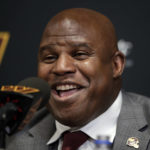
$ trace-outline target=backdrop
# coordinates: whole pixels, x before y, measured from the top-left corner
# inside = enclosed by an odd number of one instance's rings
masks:
[[[27,77],[36,76],[37,64],[37,53],[42,32],[49,19],[58,12],[62,10],[67,8],[78,7],[82,7],[94,9],[104,14],[109,17],[115,26],[118,37],[118,45],[121,51],[125,54],[127,58],[127,62],[125,70],[123,76],[123,88],[127,90],[150,96],[149,88],[150,78],[149,79],[150,73],[149,69],[150,59],[150,51],[149,47],[150,41],[150,6],[148,2],[141,2],[128,0],[120,2],[103,0],[52,0],[12,0],[4,0],[6,1],[0,0],[0,32],[10,32],[10,40],[8,35],[7,37],[7,41],[10,41],[5,43],[5,52],[2,61],[0,65],[0,85],[5,84],[17,84],[21,80]],[[2,39],[0,36],[0,43],[2,46]]]

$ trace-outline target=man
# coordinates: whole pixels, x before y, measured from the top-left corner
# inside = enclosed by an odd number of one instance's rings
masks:
[[[75,8],[62,11],[50,20],[45,29],[41,40],[38,58],[38,76],[48,82],[52,89],[48,107],[52,115],[47,116],[27,132],[26,132],[21,135],[16,135],[9,139],[8,140],[6,149],[12,149],[13,145],[15,150],[31,150],[62,149],[66,131],[72,132],[77,131],[83,131],[88,137],[87,141],[80,146],[80,150],[93,149],[93,140],[97,140],[97,136],[108,136],[110,137],[109,141],[113,143],[113,150],[128,150],[136,148],[142,150],[146,150],[150,149],[149,144],[149,140],[150,136],[149,131],[148,120],[150,102],[148,98],[133,94],[121,91],[121,75],[123,71],[125,60],[124,56],[117,48],[117,40],[114,28],[110,20],[102,14],[92,10],[80,8]]]

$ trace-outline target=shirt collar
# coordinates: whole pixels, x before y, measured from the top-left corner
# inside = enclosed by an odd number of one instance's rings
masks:
[[[116,133],[117,123],[118,118],[120,113],[122,102],[122,92],[120,91],[116,99],[112,105],[102,114],[95,119],[90,122],[81,128],[77,130],[79,130],[83,131],[85,133],[93,139],[95,139],[100,135],[105,136],[109,136],[111,142],[113,141]],[[51,138],[48,142],[47,145],[52,143],[59,139],[63,132],[64,133],[66,131],[71,130],[71,128],[62,124],[57,121],[56,122],[56,130],[52,137]]]
[[[55,122],[56,126],[56,130],[52,137],[50,139],[47,144],[48,145],[58,140],[62,134],[63,133],[66,131],[70,130],[71,128],[68,126],[66,126],[60,123],[56,120]]]
[[[102,114],[95,119],[90,122],[86,125],[81,128],[80,130],[87,134],[88,135],[92,138],[95,139],[99,136],[109,136],[110,138],[111,143],[114,139],[116,132],[118,118],[121,110],[122,100],[122,94],[120,91],[116,99],[112,105]]]

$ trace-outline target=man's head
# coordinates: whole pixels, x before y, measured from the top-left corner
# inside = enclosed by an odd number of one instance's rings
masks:
[[[117,96],[119,91],[121,87],[121,75],[123,71],[124,63],[124,57],[122,53],[118,51],[117,46],[117,41],[114,28],[112,24],[108,18],[101,14],[95,11],[87,9],[79,8],[75,8],[73,9],[65,10],[59,13],[50,20],[46,27],[41,40],[39,53],[38,60],[39,60],[38,67],[38,76],[44,79],[50,84],[52,89],[51,93],[51,97],[49,102],[49,106],[50,110],[56,119],[60,122],[66,125],[73,126],[81,126],[85,124],[104,112],[114,101]]]

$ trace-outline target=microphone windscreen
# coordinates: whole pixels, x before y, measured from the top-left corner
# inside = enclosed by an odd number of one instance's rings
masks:
[[[43,100],[39,108],[39,109],[43,107],[48,101],[50,97],[50,91],[51,89],[48,83],[42,79],[37,77],[31,77],[26,79],[25,79],[19,82],[18,85],[20,85],[28,87],[33,87],[31,88],[39,89],[40,91],[40,95],[41,95]],[[35,95],[36,95],[36,93],[32,93]]]
[[[37,77],[32,77],[25,79],[19,82],[18,85],[27,86],[25,87],[30,87],[34,88],[39,89],[42,95],[48,95],[50,98],[50,87],[48,83],[42,79]]]

